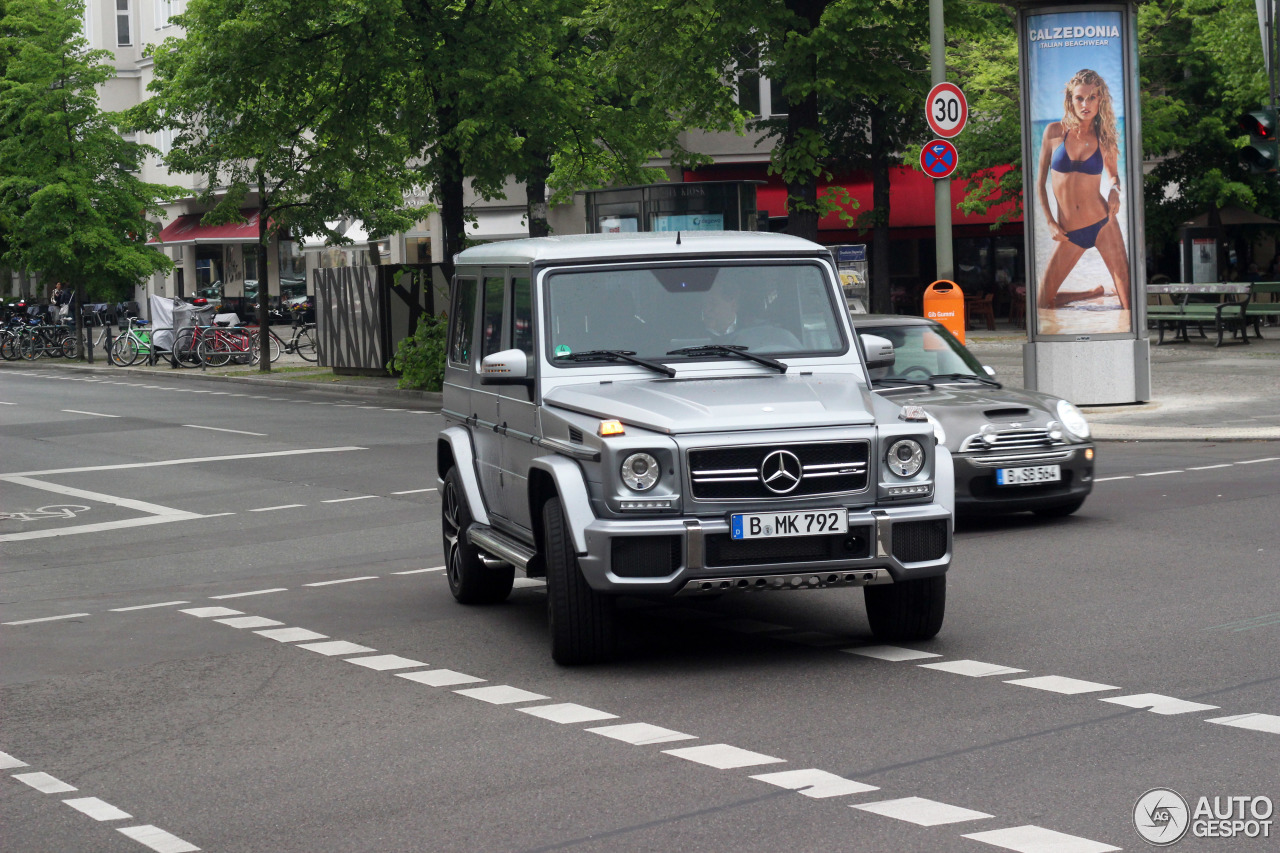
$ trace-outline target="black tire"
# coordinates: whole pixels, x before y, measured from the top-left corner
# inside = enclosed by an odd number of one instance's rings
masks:
[[[174,363],[178,366],[186,368],[200,367],[201,363],[199,352],[199,338],[195,329],[185,328],[176,331],[172,355]]]
[[[1069,516],[1081,508],[1086,498],[1082,497],[1067,503],[1052,506],[1034,509],[1033,512],[1038,516],[1044,518],[1059,518]]]
[[[81,349],[79,337],[73,333],[68,333],[61,338],[61,347],[63,356],[70,360],[78,360],[81,356]]]
[[[110,359],[113,364],[123,367],[129,366],[136,362],[140,355],[139,348],[136,340],[128,336],[115,339],[112,344],[110,351]]]
[[[198,351],[200,359],[207,367],[215,368],[224,366],[229,363],[231,356],[228,345],[225,341],[216,339],[204,339],[199,344]]]
[[[303,329],[299,334],[297,339],[296,350],[297,354],[310,363],[318,361],[318,353],[315,341],[311,331],[307,329]]]
[[[616,602],[613,596],[600,594],[590,587],[581,573],[559,498],[551,498],[544,505],[543,516],[548,608],[552,656],[558,664],[573,665],[605,662],[616,654]]]
[[[946,597],[946,575],[882,585],[864,587],[864,597],[869,624],[876,639],[883,641],[914,641],[931,639],[938,633],[943,623]]]
[[[514,585],[514,567],[488,568],[481,562],[478,551],[467,539],[467,531],[473,521],[456,466],[446,474],[441,501],[441,525],[448,583],[451,593],[458,602],[464,604],[494,604],[506,600]]]

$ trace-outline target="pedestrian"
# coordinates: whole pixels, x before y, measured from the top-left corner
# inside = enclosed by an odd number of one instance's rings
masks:
[[[50,304],[54,307],[55,321],[62,321],[70,316],[70,304],[72,300],[72,295],[69,290],[64,288],[61,281],[55,283],[51,297]]]

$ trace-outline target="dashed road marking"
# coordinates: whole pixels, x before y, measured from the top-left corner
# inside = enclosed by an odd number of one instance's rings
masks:
[[[81,473],[144,468],[261,458],[367,450],[368,448],[356,446],[340,446],[333,447],[276,451],[208,457],[188,457],[177,459],[147,462],[119,464],[21,472],[0,475],[1,478],[44,476],[58,474]]]
[[[15,774],[11,777],[43,793],[63,793],[79,790],[74,786],[70,785],[47,773],[41,772],[33,772],[29,773]]]
[[[215,619],[214,621],[239,629],[260,628],[282,625],[280,621],[258,616],[241,616],[235,617]]]
[[[1139,473],[1137,476],[1142,477],[1151,477],[1175,474],[1185,473],[1185,471],[1180,469],[1176,469],[1174,470],[1170,470],[1154,472]]]
[[[109,418],[119,418],[123,416],[118,415],[76,410],[61,410],[62,412],[100,417]]]
[[[322,500],[321,503],[335,503],[355,501],[371,499],[381,497],[377,495],[363,495],[359,496]]]
[[[686,740],[697,739],[696,736],[646,723],[631,723],[589,728],[587,731],[634,745],[647,745]]]
[[[233,616],[242,616],[244,612],[224,607],[212,606],[186,609],[179,611],[200,618],[207,618]]]
[[[1258,713],[1245,714],[1209,719],[1205,722],[1274,734],[1280,734],[1280,716]]]
[[[431,487],[433,488],[427,488],[407,490],[391,492],[390,495],[403,495],[430,492],[436,492],[437,488]]]
[[[1114,846],[1074,836],[1033,825],[1026,825],[1003,829],[967,834],[962,837],[1021,853],[1107,853],[1123,849]]]
[[[151,825],[118,828],[118,831],[159,853],[190,853],[201,849],[170,833]]]
[[[1116,697],[1101,697],[1100,701],[1137,709],[1146,709],[1153,713],[1163,715],[1173,715],[1218,709],[1218,706],[1188,701],[1153,693],[1146,693]]]
[[[923,668],[932,669],[972,677],[985,677],[989,676],[1021,673],[1027,670],[966,659],[924,664],[917,664]]]
[[[68,799],[62,800],[65,804],[85,814],[96,821],[106,821],[132,818],[132,815],[96,797]]]
[[[228,599],[268,594],[273,593],[287,591],[287,588],[271,588],[244,592],[219,595],[208,597],[212,600]]]
[[[27,762],[18,759],[4,752],[0,752],[0,770],[29,766]]]
[[[295,642],[311,640],[325,639],[327,635],[297,627],[260,630],[254,633],[279,642]]]
[[[347,658],[346,662],[378,671],[385,671],[397,669],[403,669],[428,666],[425,662],[415,660],[392,654],[358,658]]]
[[[397,575],[408,575],[424,573],[444,571],[447,568],[444,566],[438,566],[434,567],[395,572],[390,573],[392,574]]]
[[[908,797],[904,798],[851,805],[851,807],[898,820],[928,827],[990,818],[994,815],[919,797]]]
[[[1011,680],[1004,682],[1006,683],[1069,695],[1076,695],[1091,692],[1121,689],[1115,686],[1060,676],[1051,675]]]
[[[454,691],[455,693],[492,704],[511,704],[528,701],[545,700],[547,696],[507,685],[497,685],[486,687],[465,689]]]
[[[296,646],[327,656],[336,656],[378,651],[373,648],[360,645],[352,642],[339,640],[332,640],[327,642],[306,643]]]
[[[362,576],[358,577],[346,578],[341,579],[303,584],[303,586],[310,587],[319,587],[326,586],[349,583],[368,580],[378,579],[378,576]]]
[[[808,797],[817,799],[856,794],[879,790],[877,786],[869,785],[818,769],[802,769],[754,775],[751,778],[794,791]]]
[[[70,614],[7,622],[1,624],[14,626],[71,619],[80,618],[90,616],[88,613],[75,613]]]
[[[304,504],[298,504],[290,504],[256,508],[247,510],[251,512],[263,512],[304,507]]]
[[[701,746],[664,750],[663,753],[718,769],[735,769],[770,764],[783,763],[787,760],[754,752],[727,744],[712,744]]]
[[[527,707],[516,709],[521,712],[554,722],[564,724],[598,721],[608,719],[617,719],[618,715],[572,703],[562,703],[550,705]]]
[[[225,428],[219,428],[208,426],[189,424],[183,424],[184,427],[212,431],[260,437],[265,437],[268,435],[264,433]]]
[[[446,669],[439,669],[420,672],[408,673],[397,673],[396,676],[432,687],[445,687],[471,683],[478,683],[486,681],[485,679]]]
[[[178,601],[173,601],[131,606],[118,608],[111,608],[108,612],[127,612],[155,608],[176,606],[191,603],[188,601],[180,600]]]
[[[855,647],[841,650],[843,652],[893,662],[898,662],[922,659],[941,657],[939,654],[904,648],[880,645],[874,646]]]

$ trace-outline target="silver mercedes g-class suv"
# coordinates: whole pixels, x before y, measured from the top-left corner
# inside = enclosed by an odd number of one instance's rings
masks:
[[[620,595],[658,597],[862,586],[871,632],[881,640],[919,640],[934,636],[942,625],[952,538],[953,479],[950,457],[923,410],[900,407],[871,392],[863,346],[852,330],[829,250],[796,237],[758,232],[664,232],[554,237],[485,244],[458,254],[452,290],[443,409],[447,423],[436,446],[444,547],[450,591],[462,604],[494,603],[510,595],[515,570],[546,579],[552,656],[562,665],[600,661],[615,653],[615,598]],[[868,338],[871,365],[892,363],[892,345]]]

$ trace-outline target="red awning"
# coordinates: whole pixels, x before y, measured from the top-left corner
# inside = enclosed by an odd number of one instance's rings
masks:
[[[906,166],[893,166],[890,171],[890,228],[932,228],[934,224],[934,181],[922,172]],[[685,181],[716,180],[765,180],[766,184],[757,188],[757,208],[773,217],[786,216],[786,188],[779,176],[766,174],[768,164],[738,164],[730,166],[715,166],[685,171]],[[845,188],[858,205],[851,213],[854,217],[873,208],[871,175],[863,171],[839,177],[834,183]],[[991,208],[986,214],[965,215],[953,209],[953,225],[991,224],[1008,209],[1008,204]],[[850,227],[835,213],[825,216],[819,223],[819,231],[845,231]],[[961,203],[965,194],[963,181],[953,180],[951,186],[953,204]],[[997,176],[1003,174],[1009,167],[997,169]],[[1015,217],[1011,222],[1021,222],[1021,217]],[[819,190],[826,190],[827,184],[821,184]]]
[[[191,214],[179,216],[176,220],[165,227],[155,240],[149,241],[149,245],[176,245],[234,243],[257,243],[259,239],[258,212],[253,209],[243,209],[240,214],[245,218],[246,222],[217,225],[205,225],[199,224],[203,214]]]

